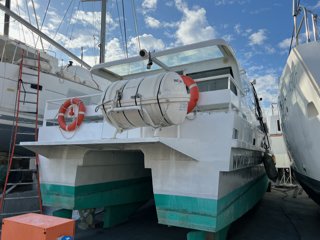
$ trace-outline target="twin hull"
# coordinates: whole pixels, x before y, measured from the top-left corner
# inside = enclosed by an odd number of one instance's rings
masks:
[[[262,161],[264,150],[264,135],[260,129],[253,113],[246,103],[246,97],[251,97],[244,92],[240,69],[232,49],[223,40],[216,39],[152,53],[150,57],[159,68],[153,67],[146,72],[141,56],[98,65],[92,68],[92,72],[114,81],[108,93],[97,102],[86,103],[86,114],[84,123],[74,132],[63,132],[58,126],[48,125],[47,121],[56,121],[57,109],[46,107],[44,126],[40,130],[39,141],[35,143],[23,143],[24,146],[41,154],[41,179],[44,204],[68,209],[70,213],[72,209],[104,208],[104,227],[111,226],[122,221],[145,201],[154,197],[159,223],[199,230],[188,233],[188,239],[206,239],[206,235],[225,235],[228,225],[254,206],[263,195],[268,184]],[[196,82],[189,86],[189,90],[196,84],[200,93],[196,109],[178,121],[167,121],[168,124],[157,124],[154,120],[166,119],[168,113],[177,111],[185,115],[188,99],[188,94],[180,79],[175,77],[169,78],[168,85],[159,84],[170,71],[190,77]],[[135,116],[145,122],[131,125],[136,128],[127,127]],[[97,106],[102,107],[110,121],[104,120],[102,112],[96,112]],[[153,87],[145,87],[153,81],[145,82],[141,79],[153,79],[158,91]],[[161,116],[150,121],[146,120],[144,113],[149,114],[150,119],[156,115]],[[127,84],[113,92],[111,88],[122,83]],[[56,106],[60,106],[63,102],[55,102]],[[152,78],[153,74],[162,78]],[[119,122],[126,123],[120,127]]]
[[[44,205],[68,209],[105,208],[104,226],[108,227],[120,222],[118,215],[125,217],[146,201],[154,196],[159,222],[164,224],[212,232],[220,231],[251,208],[263,195],[267,187],[267,180],[262,162],[262,150],[260,146],[263,136],[260,132],[254,132],[247,121],[239,116],[235,111],[230,112],[204,113],[198,113],[197,121],[187,120],[181,125],[164,128],[160,131],[149,128],[142,128],[125,131],[116,138],[112,138],[112,126],[105,121],[94,123],[84,123],[75,134],[74,140],[64,141],[66,136],[62,134],[57,126],[45,127],[40,128],[39,144],[34,145],[30,143],[24,143],[25,146],[41,154],[41,187]],[[248,130],[239,133],[238,139],[233,139],[233,126]],[[252,142],[248,136],[253,134],[257,145],[252,147]]]

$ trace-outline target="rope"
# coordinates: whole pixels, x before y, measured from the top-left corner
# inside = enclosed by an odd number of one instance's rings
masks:
[[[132,8],[134,20],[136,35],[137,35],[137,39],[139,48],[140,51],[141,49],[140,38],[138,28],[137,18],[136,9],[135,1],[134,0],[130,0],[132,1]]]
[[[54,35],[53,39],[55,39],[56,36],[59,31],[62,24],[71,6],[71,4],[72,4],[74,0],[70,0],[70,2],[66,11],[65,12],[63,17]],[[51,43],[49,47],[50,49],[51,45]]]
[[[122,49],[123,51],[124,56],[125,54],[125,49],[124,51],[125,47],[125,44],[123,35],[123,31],[121,22],[120,17],[120,13],[119,9],[118,0],[116,0],[116,4],[118,16],[118,20],[120,28],[121,41],[123,45],[123,49]]]
[[[48,10],[51,0],[49,0],[45,11],[43,19],[41,24],[40,31],[42,31],[42,28],[44,24],[47,14]],[[38,36],[36,43],[37,44],[40,37]]]
[[[25,33],[24,30],[24,26],[20,24],[19,23],[19,28],[21,28],[24,41],[25,43],[26,41]],[[18,0],[16,0],[16,3],[18,11],[18,15],[21,17],[20,7],[19,6]]]
[[[73,10],[71,14],[70,13],[69,21],[67,26],[66,33],[70,32],[69,31],[70,25],[71,27],[71,22],[73,14]],[[74,8],[75,2],[76,1],[71,1],[73,2],[72,6],[72,10],[76,9]],[[68,39],[71,40],[71,38]]]
[[[34,2],[35,1],[31,0],[34,14],[36,23],[38,30],[40,30],[38,21],[36,12]],[[43,52],[44,51],[44,47],[43,42],[41,37],[40,36],[40,41]],[[36,45],[35,46],[36,48]]]
[[[71,28],[69,39],[71,40],[72,38],[72,36],[75,24],[73,24]],[[79,0],[78,6],[76,12],[77,12],[76,17],[78,17],[78,13],[80,8],[80,5],[81,1]]]
[[[28,4],[27,0],[25,0],[26,7],[29,20],[29,23],[32,24],[29,10],[28,5]],[[34,34],[35,33],[31,32],[33,39],[34,44],[36,48],[36,44]]]
[[[128,51],[127,36],[126,23],[125,18],[125,14],[124,1],[122,0],[122,12],[124,24],[124,30],[125,44],[126,56],[128,59]]]

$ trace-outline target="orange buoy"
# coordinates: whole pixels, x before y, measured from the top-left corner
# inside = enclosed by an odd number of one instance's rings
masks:
[[[187,113],[189,113],[194,109],[197,104],[199,97],[199,89],[195,81],[190,77],[183,75],[181,75],[181,79],[182,78],[190,93],[190,100],[188,104]]]
[[[78,98],[73,98],[65,101],[61,106],[59,110],[58,117],[58,121],[60,128],[64,130],[65,131],[73,131],[78,127],[80,126],[84,119],[84,117],[86,109],[84,103]],[[75,118],[71,123],[67,125],[65,121],[65,114],[68,108],[73,105],[77,105],[78,107],[78,114]]]

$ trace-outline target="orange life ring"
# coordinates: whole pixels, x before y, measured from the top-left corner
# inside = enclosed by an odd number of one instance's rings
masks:
[[[197,104],[199,97],[199,89],[195,81],[190,77],[183,75],[181,75],[182,78],[190,93],[190,100],[188,104],[187,113],[189,113],[194,109]]]
[[[58,121],[60,128],[66,131],[73,131],[77,128],[76,127],[80,126],[84,119],[84,117],[86,109],[84,103],[78,98],[73,98],[65,101],[61,106],[59,110],[58,117]],[[71,123],[67,125],[65,121],[65,117],[64,117],[67,110],[71,105],[77,105],[78,107],[78,115]]]

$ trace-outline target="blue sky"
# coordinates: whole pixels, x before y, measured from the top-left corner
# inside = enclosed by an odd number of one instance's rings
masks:
[[[247,72],[249,79],[257,79],[258,94],[263,97],[263,105],[268,108],[271,103],[276,101],[278,89],[278,81],[287,57],[293,23],[291,15],[292,4],[291,0],[203,0],[124,0],[127,41],[129,55],[136,55],[138,51],[137,36],[135,29],[132,7],[132,2],[135,2],[136,9],[138,30],[142,47],[148,50],[158,50],[214,38],[223,38],[233,47],[241,65]],[[81,0],[68,0],[60,1],[52,0],[42,30],[76,54],[80,56],[80,47],[84,48],[85,60],[93,65],[98,62],[98,48],[100,29],[100,2],[78,2]],[[106,61],[125,57],[124,52],[124,33],[121,0],[110,0],[108,2],[106,57]],[[33,41],[30,33],[20,27],[13,20],[11,30],[11,36],[26,42],[32,45]],[[39,21],[41,24],[49,0],[34,0]],[[14,11],[28,20],[25,0],[12,1]],[[320,9],[320,1],[300,0],[302,4],[315,11]],[[31,15],[31,21],[35,26],[35,20],[32,14],[31,1],[29,1],[29,10]],[[69,59],[65,56],[58,54],[58,58]],[[117,9],[117,1],[120,13],[120,20]],[[46,43],[45,48],[50,47]]]

